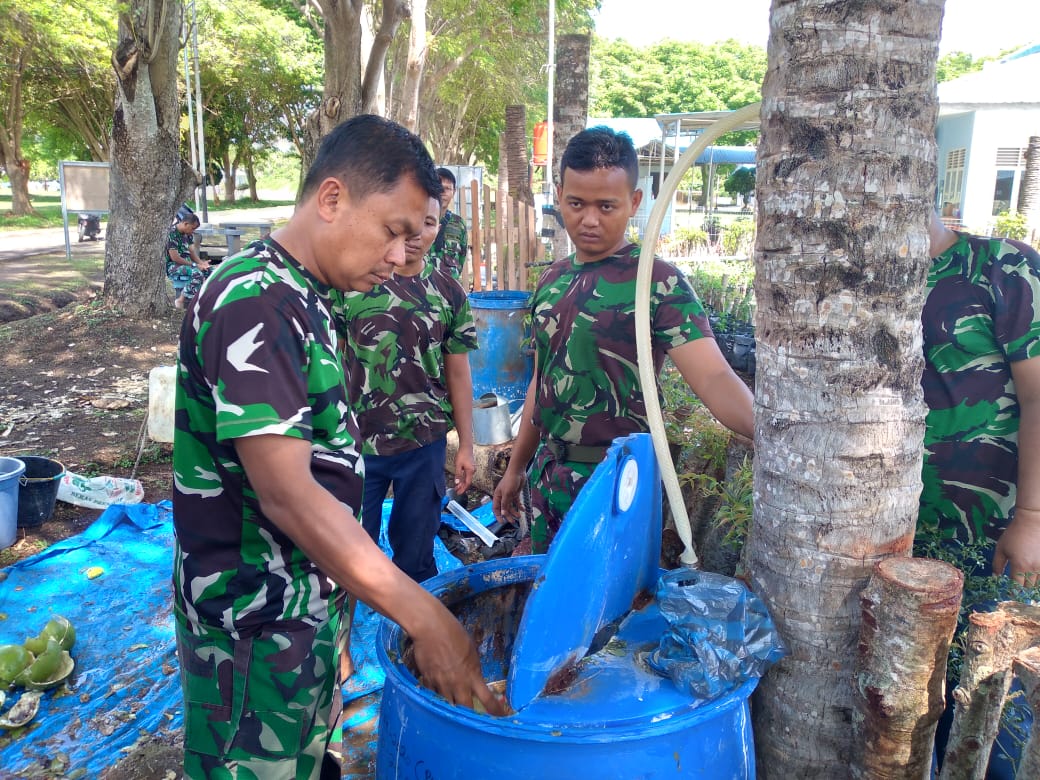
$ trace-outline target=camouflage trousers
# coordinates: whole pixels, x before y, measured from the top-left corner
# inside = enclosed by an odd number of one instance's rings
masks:
[[[289,631],[262,631],[253,636],[236,639],[225,631],[191,623],[179,610],[176,616],[176,635],[184,709],[184,778],[196,779],[261,780],[340,778],[342,700],[338,659],[344,640],[339,616],[316,627],[303,626]]]
[[[536,453],[531,468],[530,476],[532,513],[531,524],[531,552],[535,554],[546,553],[574,500],[598,464],[556,461],[543,445]]]

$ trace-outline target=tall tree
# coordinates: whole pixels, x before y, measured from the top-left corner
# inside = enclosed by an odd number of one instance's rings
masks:
[[[116,78],[116,100],[111,141],[110,212],[106,245],[104,296],[107,301],[128,312],[148,315],[167,309],[166,282],[160,257],[171,218],[195,182],[195,174],[179,154],[178,54],[184,7],[179,0],[132,0],[120,10],[117,43],[112,60]]]
[[[305,128],[303,169],[307,169],[323,137],[339,123],[360,113],[373,113],[386,59],[386,54],[408,9],[406,0],[381,0],[381,10],[372,44],[362,65],[363,22],[365,11],[365,0],[304,0],[300,6],[320,11],[320,23],[324,40],[324,67],[325,81],[320,105],[309,114]]]
[[[937,112],[935,73],[943,1],[833,3],[828,0],[796,0],[772,4],[757,173],[759,220],[756,248],[757,339],[755,497],[754,521],[747,548],[753,589],[765,599],[791,653],[769,671],[756,692],[754,722],[760,778],[841,778],[849,775],[853,673],[860,618],[859,597],[877,561],[910,552],[917,513],[925,410],[919,385],[922,366],[920,318],[928,266],[927,226],[936,177],[934,128]]]

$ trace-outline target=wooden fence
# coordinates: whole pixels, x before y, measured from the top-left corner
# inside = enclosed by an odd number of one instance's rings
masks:
[[[484,184],[482,194],[480,184],[475,180],[459,191],[460,209],[464,215],[468,215],[471,228],[469,232],[470,250],[462,272],[461,281],[464,288],[476,291],[489,290],[531,290],[541,269],[531,264],[540,263],[545,257],[545,248],[536,231],[536,213],[534,208],[506,195],[498,202],[499,192]]]

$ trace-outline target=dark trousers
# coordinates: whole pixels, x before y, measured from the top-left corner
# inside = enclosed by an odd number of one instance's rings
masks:
[[[441,521],[441,506],[446,487],[444,471],[446,448],[446,440],[442,438],[428,445],[396,455],[364,455],[365,477],[362,516],[363,526],[373,540],[378,543],[382,517],[382,503],[391,487],[393,491],[393,503],[388,522],[387,536],[393,552],[393,562],[414,580],[420,582],[438,573],[433,554],[433,541]]]

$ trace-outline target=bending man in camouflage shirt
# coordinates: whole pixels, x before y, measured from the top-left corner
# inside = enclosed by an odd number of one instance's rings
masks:
[[[576,496],[614,438],[649,429],[638,375],[635,333],[635,285],[639,248],[626,240],[627,224],[641,202],[642,192],[636,188],[639,164],[630,138],[603,126],[583,131],[570,140],[562,158],[558,195],[565,227],[576,248],[575,254],[550,266],[541,276],[532,301],[532,339],[536,350],[534,375],[527,393],[519,431],[506,472],[494,492],[495,515],[511,522],[519,517],[518,497],[527,465],[532,458],[532,551],[544,553]],[[669,263],[655,259],[652,275],[651,328],[655,367],[659,373],[667,353],[690,387],[723,425],[749,438],[753,436],[752,394],[726,362],[715,341],[703,309],[684,275]]]
[[[334,742],[342,700],[337,669],[345,590],[399,623],[415,642],[417,663],[426,684],[454,703],[471,704],[475,697],[497,715],[503,708],[484,684],[474,643],[446,608],[388,560],[355,520],[361,504],[363,467],[331,310],[336,290],[369,290],[404,262],[404,239],[418,233],[430,196],[440,194],[435,169],[420,140],[392,122],[363,115],[338,126],[323,140],[290,223],[221,265],[188,310],[181,333],[174,454],[174,615],[184,703],[185,777],[340,777]]]
[[[474,473],[472,421],[472,381],[467,353],[477,348],[476,331],[466,294],[459,283],[424,260],[437,232],[440,202],[431,196],[422,234],[406,241],[406,262],[389,280],[366,293],[347,293],[344,302],[347,363],[350,367],[350,393],[360,424],[366,473],[362,521],[372,540],[379,541],[382,505],[390,486],[393,490],[393,503],[388,522],[388,536],[395,564],[418,582],[438,574],[432,547],[440,523],[442,499],[446,489],[444,473],[447,431],[455,424],[459,438],[454,488],[461,494],[468,489]]]

